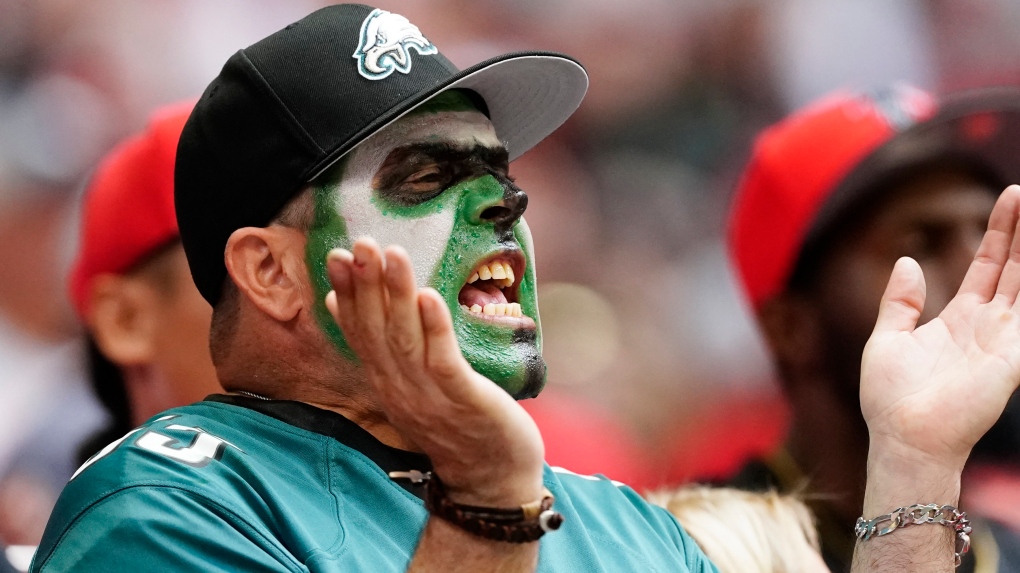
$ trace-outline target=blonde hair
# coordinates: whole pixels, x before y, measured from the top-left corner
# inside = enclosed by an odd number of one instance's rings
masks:
[[[722,573],[794,573],[806,571],[805,564],[812,562],[820,564],[818,537],[811,512],[803,502],[790,495],[781,495],[773,491],[764,493],[700,486],[689,486],[680,489],[650,493],[647,497],[650,502],[663,507],[673,514]]]

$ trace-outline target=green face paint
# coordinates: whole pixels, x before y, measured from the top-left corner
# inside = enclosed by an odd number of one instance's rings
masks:
[[[334,209],[339,185],[335,182],[341,179],[346,160],[343,160],[331,169],[326,179],[331,182],[312,186],[314,210],[313,224],[308,234],[306,250],[306,262],[317,301],[314,311],[317,322],[341,353],[350,360],[356,360],[356,356],[350,348],[339,326],[330,314],[324,303],[326,295],[332,290],[326,268],[326,259],[329,252],[336,248],[350,249],[352,245],[343,220]]]
[[[414,114],[399,120],[365,142],[313,187],[316,217],[308,240],[307,259],[318,302],[315,315],[328,336],[348,359],[356,359],[322,302],[329,288],[325,270],[325,255],[335,247],[350,248],[355,237],[370,236],[383,245],[403,245],[412,260],[418,285],[434,287],[448,303],[463,355],[474,368],[516,397],[534,397],[545,383],[545,365],[541,355],[541,339],[530,232],[523,220],[506,208],[524,195],[505,177],[504,152],[488,120],[463,95],[450,92],[435,98]],[[497,291],[493,281],[480,280],[472,286],[482,286],[485,292],[464,286],[481,264],[492,261],[513,261],[513,267],[522,271],[514,283]],[[504,317],[472,312],[461,304],[462,289],[483,302],[491,293],[498,311],[515,312],[513,303],[518,303],[522,318]],[[416,145],[428,151],[418,153]]]
[[[452,187],[446,192],[457,198],[457,218],[442,259],[429,284],[442,294],[452,312],[453,322],[463,354],[477,371],[497,383],[517,398],[533,397],[541,390],[545,380],[545,364],[541,354],[541,334],[534,275],[533,255],[530,249],[530,231],[522,218],[514,227],[512,235],[503,241],[498,240],[491,224],[477,224],[477,214],[482,205],[498,204],[505,191],[493,176],[486,176]],[[534,320],[536,328],[520,329],[509,328],[465,309],[458,298],[465,283],[474,272],[479,262],[498,257],[501,250],[520,253],[524,260],[524,276],[518,277],[516,299],[523,315]]]

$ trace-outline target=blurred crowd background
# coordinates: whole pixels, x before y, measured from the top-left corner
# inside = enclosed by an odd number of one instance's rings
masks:
[[[527,217],[536,238],[539,291],[549,370],[549,390],[530,407],[550,409],[568,424],[574,415],[597,421],[624,448],[639,452],[647,467],[628,477],[646,486],[725,476],[748,456],[765,453],[782,439],[786,414],[763,347],[734,285],[722,240],[728,202],[757,130],[837,86],[864,89],[905,81],[939,94],[982,85],[1020,84],[1020,1],[1008,0],[376,0],[376,6],[406,15],[461,68],[514,49],[549,49],[571,54],[587,65],[592,83],[586,102],[565,127],[513,165],[512,173],[532,198]],[[141,128],[153,106],[199,95],[230,54],[325,4],[314,0],[0,0],[0,477],[0,543],[35,544],[67,470],[43,466],[41,451],[73,450],[104,418],[86,383],[81,333],[66,298],[65,275],[75,247],[78,195],[97,159],[120,138]]]

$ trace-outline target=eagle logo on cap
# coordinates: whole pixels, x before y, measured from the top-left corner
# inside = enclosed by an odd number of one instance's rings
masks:
[[[359,45],[353,56],[357,60],[360,75],[371,80],[380,80],[388,77],[395,71],[405,74],[409,73],[412,64],[410,52],[412,48],[421,55],[430,55],[438,53],[436,46],[423,36],[419,28],[412,24],[403,16],[375,8],[364,21],[361,28]]]

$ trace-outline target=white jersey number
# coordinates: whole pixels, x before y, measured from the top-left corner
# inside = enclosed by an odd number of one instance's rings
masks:
[[[220,457],[226,445],[232,445],[222,439],[207,433],[203,429],[174,424],[166,426],[167,430],[194,432],[197,434],[188,446],[180,447],[178,440],[151,430],[146,432],[134,442],[136,446],[154,453],[159,454],[195,467],[203,467],[211,461]]]
[[[165,429],[196,433],[190,444],[182,447],[179,440],[151,430],[146,431],[133,443],[138,447],[195,467],[203,467],[211,461],[220,458],[226,446],[241,450],[229,442],[206,432],[200,428],[171,424]],[[136,428],[121,438],[103,448],[102,450],[87,460],[70,478],[72,480],[89,467],[112,452],[133,435],[145,428]],[[170,415],[160,418],[154,421],[163,421],[177,416]]]

